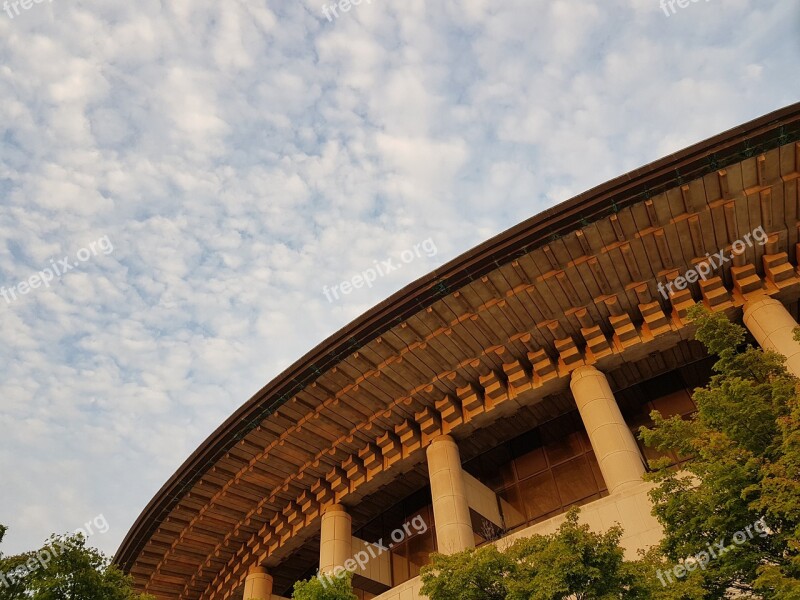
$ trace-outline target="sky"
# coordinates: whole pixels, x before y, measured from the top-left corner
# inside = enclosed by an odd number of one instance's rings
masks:
[[[28,0],[0,11],[0,398],[0,522],[11,527],[1,549],[7,554],[40,547],[51,533],[71,532],[102,515],[108,531],[90,535],[90,543],[112,555],[145,505],[197,446],[240,405],[313,346],[403,286],[507,228],[600,183],[756,117],[800,100],[800,5],[794,0],[702,0],[662,10],[658,0],[367,0],[335,15],[319,0],[137,0]],[[359,287],[358,275],[390,259],[396,268]]]

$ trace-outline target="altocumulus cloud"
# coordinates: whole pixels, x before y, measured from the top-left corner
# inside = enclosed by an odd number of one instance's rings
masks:
[[[12,526],[5,551],[14,552],[41,544],[50,532],[73,531],[88,514],[105,514],[113,527],[95,543],[112,553],[141,508],[190,452],[237,406],[310,347],[398,288],[495,233],[615,175],[798,99],[797,3],[748,0],[698,3],[666,20],[655,0],[471,0],[372,2],[331,23],[321,14],[318,0],[290,3],[274,1],[42,2],[13,19],[0,18],[0,95],[5,119],[0,164],[0,284],[22,281],[53,256],[63,256],[105,235],[114,241],[114,253],[95,257],[76,272],[7,306],[0,305],[0,521]],[[437,257],[414,262],[333,305],[319,294],[322,284],[342,281],[428,237],[437,241]]]

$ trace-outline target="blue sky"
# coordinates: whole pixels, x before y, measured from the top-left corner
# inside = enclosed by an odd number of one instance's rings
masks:
[[[709,0],[690,4],[667,17],[655,0],[454,0],[363,3],[329,22],[319,2],[170,0],[133,2],[52,0],[0,18],[0,97],[3,129],[0,150],[0,286],[11,289],[66,256],[78,267],[0,306],[0,522],[12,527],[3,548],[7,554],[39,546],[51,532],[72,531],[102,513],[111,529],[90,541],[111,554],[146,503],[200,442],[258,389],[318,342],[407,283],[523,219],[617,175],[800,99],[800,5],[793,0]],[[330,303],[321,291],[431,238],[436,256],[421,255],[374,283]],[[106,238],[114,251],[80,252]]]

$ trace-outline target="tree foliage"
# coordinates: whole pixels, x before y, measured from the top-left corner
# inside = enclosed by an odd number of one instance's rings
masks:
[[[508,597],[508,580],[511,575],[512,569],[510,557],[491,544],[480,548],[449,555],[435,553],[431,555],[431,563],[421,569],[422,592],[432,600],[501,600]]]
[[[666,562],[652,553],[635,561],[626,561],[620,543],[622,530],[618,525],[603,534],[592,532],[586,524],[579,524],[579,510],[573,507],[555,533],[547,535],[536,535],[518,540],[503,549],[490,545],[451,555],[433,554],[431,564],[421,569],[422,593],[434,600],[601,600],[625,599],[636,600],[698,599],[702,597],[690,582],[682,581],[668,588],[661,585],[655,575],[657,568],[668,568]]]
[[[697,325],[696,338],[718,359],[709,385],[694,392],[697,413],[688,421],[676,416],[667,420],[653,411],[654,428],[640,430],[645,444],[663,451],[672,450],[691,459],[678,471],[668,468],[667,461],[658,461],[649,477],[659,485],[651,494],[655,512],[666,532],[660,549],[673,562],[715,548],[721,540],[725,549],[702,570],[695,570],[687,576],[704,590],[703,598],[723,598],[733,593],[767,599],[800,600],[800,548],[798,542],[800,519],[800,409],[797,379],[786,372],[782,355],[745,345],[746,331],[720,313],[709,313],[697,305],[688,313]],[[750,535],[741,543],[731,543],[735,533],[745,531],[762,517],[769,528],[765,535]]]
[[[300,581],[295,584],[292,596],[292,600],[358,600],[353,591],[351,581],[352,576],[349,572],[345,572],[342,577],[335,577],[331,576],[323,579],[316,577],[311,578],[307,581]]]
[[[0,553],[0,600],[151,600],[150,596],[137,594],[133,590],[131,577],[126,576],[99,551],[87,546],[85,538],[80,535],[53,535],[41,549],[12,556],[5,556]],[[7,529],[0,525],[0,543]]]

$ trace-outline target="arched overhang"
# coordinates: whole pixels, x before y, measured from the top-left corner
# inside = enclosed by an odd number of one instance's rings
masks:
[[[256,564],[277,565],[309,543],[318,531],[320,509],[336,500],[355,507],[397,485],[399,473],[417,473],[429,437],[445,429],[476,451],[496,432],[533,425],[573,406],[566,390],[569,371],[582,363],[598,364],[618,387],[695,359],[684,310],[699,299],[715,310],[738,311],[749,293],[766,293],[795,304],[800,285],[795,268],[800,157],[800,103],[741,126],[609,182],[527,220],[404,288],[316,347],[251,398],[196,450],[146,507],[123,542],[114,561],[133,575],[138,587],[162,598],[229,598],[239,593],[248,568]],[[741,257],[720,267],[705,281],[663,298],[657,285],[687,271],[708,253],[715,253],[760,226],[772,235],[769,244],[749,246]]]

